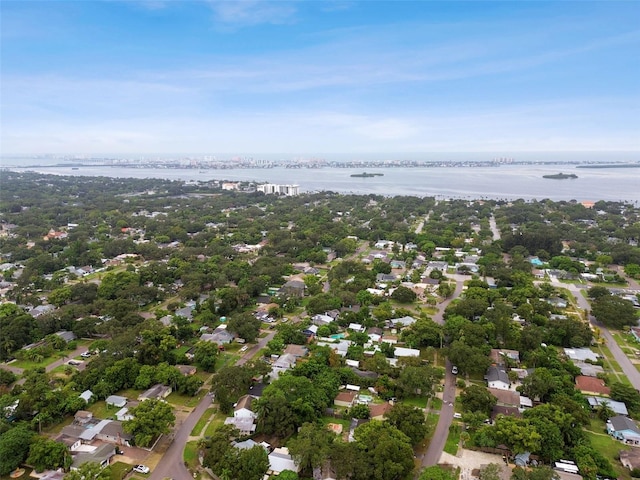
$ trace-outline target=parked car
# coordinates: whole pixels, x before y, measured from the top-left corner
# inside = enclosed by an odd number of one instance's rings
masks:
[[[458,367],[454,365],[453,367],[452,365],[451,373],[455,375],[459,374],[458,373]]]
[[[91,357],[91,353],[88,351],[81,353],[80,357],[81,356],[83,358],[89,358]]]
[[[74,360],[70,360],[66,363],[68,363],[68,365],[77,366],[81,364],[82,362]]]
[[[142,465],[135,465],[133,469],[135,472],[145,474],[149,473],[150,471],[149,467]]]

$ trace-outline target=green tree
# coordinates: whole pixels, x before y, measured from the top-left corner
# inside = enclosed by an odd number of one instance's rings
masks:
[[[159,400],[149,399],[132,408],[129,412],[134,418],[123,423],[123,429],[134,436],[134,441],[137,446],[146,447],[150,446],[158,435],[169,433],[171,427],[174,425],[175,419],[171,406],[167,403]]]
[[[633,412],[640,412],[640,394],[633,386],[619,382],[611,383],[611,390],[610,395],[613,400],[624,402],[629,410]]]
[[[0,475],[7,475],[22,464],[26,459],[29,453],[30,446],[36,434],[24,424],[20,424],[1,434],[0,437]]]
[[[215,369],[215,365],[218,358],[219,348],[216,343],[205,341],[200,341],[196,343],[194,353],[194,362],[206,372],[213,372]]]
[[[396,288],[391,295],[392,299],[400,303],[404,303],[406,304],[414,302],[416,300],[417,296],[415,292],[409,288],[402,285]]]
[[[253,342],[258,336],[260,332],[261,321],[253,316],[251,313],[243,313],[231,317],[228,323],[228,329],[233,332],[238,334],[238,336],[248,342]]]
[[[370,416],[370,412],[368,406],[364,404],[356,404],[349,410],[349,414],[351,418],[360,419],[368,419]]]
[[[402,480],[413,470],[413,452],[410,439],[390,423],[373,420],[356,428],[354,432],[354,437],[357,448],[363,453],[368,462],[370,473],[368,477],[359,477],[381,480]]]
[[[424,413],[422,409],[401,403],[396,403],[389,412],[385,413],[385,417],[390,424],[394,426],[408,437],[413,445],[416,445],[424,439],[428,431]]]
[[[438,465],[433,465],[435,466],[428,467],[423,470],[418,480],[458,480],[458,475]]]
[[[249,449],[240,450],[234,449],[235,458],[228,467],[232,470],[233,478],[252,480],[262,480],[269,469],[269,461],[266,449],[260,445],[256,445]]]
[[[621,329],[626,326],[637,325],[638,320],[633,303],[617,296],[609,295],[611,296],[603,296],[596,299],[592,303],[592,312],[598,321],[607,327]]]
[[[324,464],[330,452],[333,443],[336,436],[323,425],[318,423],[305,423],[300,429],[297,436],[289,441],[289,452],[303,472],[311,472],[314,468],[319,467]]]
[[[495,463],[491,463],[481,468],[479,474],[479,480],[501,480],[501,475],[502,469],[500,465]]]
[[[273,476],[273,480],[299,480],[298,472],[297,474],[296,472],[289,470],[284,470],[274,477]]]
[[[111,480],[111,468],[108,466],[104,468],[98,464],[93,462],[88,462],[79,466],[79,468],[71,471],[65,475],[64,480]]]
[[[560,476],[553,470],[547,466],[533,467],[535,468],[526,469],[519,467],[514,468],[512,472],[511,480],[560,480]]]
[[[37,471],[42,471],[48,469],[68,468],[72,461],[70,453],[65,444],[37,436],[30,445],[29,454],[27,459],[27,463],[34,466]]]
[[[465,388],[460,397],[462,405],[465,411],[470,412],[481,412],[486,419],[490,415],[493,408],[497,402],[497,398],[490,393],[485,387],[477,385],[470,385],[469,387]]]

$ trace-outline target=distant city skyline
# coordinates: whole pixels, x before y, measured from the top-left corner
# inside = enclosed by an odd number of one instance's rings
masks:
[[[445,2],[271,1],[184,2],[172,1],[5,1],[0,2],[1,84],[0,148],[2,155],[61,154],[178,154],[184,152],[299,152],[309,155],[393,152],[640,151],[640,1],[517,2],[449,1]]]

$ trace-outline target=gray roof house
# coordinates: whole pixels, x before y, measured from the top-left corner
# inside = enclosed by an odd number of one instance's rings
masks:
[[[115,454],[115,448],[112,444],[105,443],[96,448],[93,452],[87,452],[81,453],[75,456],[71,467],[72,470],[77,470],[82,465],[89,462],[96,463],[103,467],[109,465],[110,460]]]
[[[396,318],[388,320],[393,327],[406,327],[411,325],[415,323],[416,321],[417,320],[410,316],[405,316],[403,317]]]
[[[150,399],[163,399],[167,397],[171,393],[172,389],[170,386],[166,386],[162,384],[156,384],[138,396],[138,400],[143,401]]]
[[[619,415],[608,419],[606,427],[608,433],[615,438],[622,441],[626,444],[635,445],[640,445],[640,431],[634,421],[625,416]]]
[[[94,395],[92,391],[90,390],[85,390],[78,396],[87,402],[88,404]]]
[[[225,329],[217,328],[213,333],[209,334],[205,334],[201,335],[200,340],[207,341],[220,344],[227,344],[232,342],[235,338],[234,334],[230,332]]]
[[[606,404],[613,412],[619,415],[628,416],[628,411],[625,402],[616,401],[609,398],[593,396],[585,397],[589,403],[590,407],[594,410],[601,406]]]
[[[107,406],[114,406],[120,408],[121,408],[125,406],[127,402],[127,398],[120,396],[116,395],[112,395],[108,397],[107,397],[105,401]]]
[[[303,297],[305,290],[305,283],[300,280],[289,280],[279,289],[278,293],[293,296]]]
[[[508,390],[511,383],[508,376],[506,370],[494,366],[489,367],[485,376],[485,381],[487,379],[488,387],[503,390]]]

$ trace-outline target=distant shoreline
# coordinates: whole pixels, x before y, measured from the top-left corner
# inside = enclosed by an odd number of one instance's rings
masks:
[[[617,164],[614,163],[610,164],[606,164],[584,165],[577,165],[576,168],[586,168],[598,169],[621,168],[640,168],[640,163],[630,164]]]

